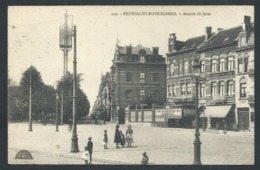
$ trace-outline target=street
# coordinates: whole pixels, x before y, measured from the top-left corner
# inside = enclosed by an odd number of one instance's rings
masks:
[[[71,141],[71,132],[68,132],[67,125],[59,126],[59,132],[55,132],[55,126],[51,125],[44,126],[40,124],[33,124],[33,132],[28,132],[28,124],[22,123],[9,123],[8,128],[8,162],[11,164],[72,164],[84,164],[80,158],[84,147],[87,142],[87,138],[91,136],[94,144],[93,153],[93,164],[139,164],[142,158],[142,154],[145,150],[149,158],[149,164],[158,164],[189,165],[193,163],[194,149],[193,143],[194,139],[194,129],[161,128],[155,127],[150,127],[132,126],[134,141],[132,148],[123,148],[115,149],[114,138],[115,124],[99,125],[86,124],[77,126],[78,142],[80,153],[70,153]],[[210,132],[204,132],[200,130],[201,134],[200,138],[202,143],[201,148],[201,160],[202,164],[215,165],[245,165],[254,164],[254,136],[252,132],[234,132],[228,131],[227,134]],[[15,153],[22,149],[26,149],[32,153],[35,160],[23,162],[14,159]],[[103,136],[105,128],[108,132],[109,149],[104,150],[102,143]],[[120,128],[124,134],[127,128],[127,125],[122,125]]]

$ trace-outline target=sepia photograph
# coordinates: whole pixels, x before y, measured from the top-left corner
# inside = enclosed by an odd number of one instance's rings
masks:
[[[255,7],[248,5],[226,6],[222,5],[192,6],[83,6],[8,6],[7,30],[8,58],[8,99],[7,103],[8,133],[7,160],[9,165],[82,165],[86,166],[97,165],[255,165],[255,61]]]

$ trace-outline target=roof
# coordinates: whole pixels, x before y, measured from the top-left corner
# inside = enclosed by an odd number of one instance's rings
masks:
[[[183,43],[183,47],[182,45],[180,49],[177,50],[180,51],[181,51],[189,49],[194,49],[199,45],[204,42],[205,38],[205,36],[203,35],[201,36],[200,36],[192,38],[189,39],[184,42]]]
[[[135,47],[132,46],[132,54],[137,55],[138,55],[140,50],[143,49],[146,51],[146,55],[153,55],[153,53],[150,48],[144,47],[140,45],[139,45]],[[127,46],[118,46],[118,49],[121,54],[127,54],[127,49],[126,51],[127,47],[126,49]]]
[[[232,43],[235,41],[238,35],[241,31],[242,30],[242,26],[238,26],[236,27],[224,30],[221,31],[211,37],[205,44],[200,47],[200,49],[208,48],[221,45],[223,44]]]

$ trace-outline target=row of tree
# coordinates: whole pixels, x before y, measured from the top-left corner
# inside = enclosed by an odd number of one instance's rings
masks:
[[[71,73],[67,73],[62,79],[57,82],[57,90],[52,86],[44,84],[39,71],[33,66],[30,66],[22,75],[19,85],[17,85],[9,78],[8,85],[8,116],[9,120],[16,121],[21,121],[28,120],[29,112],[29,105],[30,83],[31,79],[32,101],[32,116],[33,120],[38,120],[42,119],[48,115],[54,115],[56,111],[56,94],[59,94],[60,97],[63,91],[63,118],[65,124],[72,117],[72,112],[73,80],[73,76]],[[81,74],[78,74],[76,79],[77,109],[77,118],[79,119],[88,115],[90,106],[89,101],[85,93],[81,90],[80,86],[81,78]],[[60,107],[61,101],[59,96],[58,104],[59,102],[59,109]],[[60,108],[59,111],[60,114]]]

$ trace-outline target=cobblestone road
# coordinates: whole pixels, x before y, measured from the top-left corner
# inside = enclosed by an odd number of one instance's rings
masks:
[[[87,138],[91,136],[94,144],[93,163],[96,164],[139,164],[142,157],[142,152],[146,151],[150,159],[150,164],[192,164],[193,160],[194,148],[193,144],[194,138],[194,129],[159,128],[151,127],[144,127],[136,126],[132,127],[134,132],[134,144],[132,148],[124,148],[116,149],[113,142],[114,138],[115,124],[103,125],[78,125],[77,128],[80,153],[70,153],[71,141],[71,132],[67,131],[67,125],[59,126],[59,132],[55,132],[55,126],[48,125],[44,126],[37,124],[33,124],[33,132],[28,132],[28,125],[21,123],[11,123],[8,127],[8,147],[10,153],[14,150],[23,149],[39,152],[39,154],[36,154],[35,164],[82,164],[82,161],[79,159],[83,151],[84,146],[87,141]],[[217,165],[221,164],[228,165],[246,165],[254,163],[254,137],[252,132],[227,132],[227,134],[201,131],[201,160],[203,164]],[[110,145],[108,150],[104,150],[102,144],[103,133],[104,129],[108,129],[108,136]],[[53,159],[49,157],[47,158],[41,155],[42,152],[51,155],[60,155]],[[14,154],[8,154],[9,163],[15,163]],[[125,133],[127,126],[123,125],[119,128]]]

